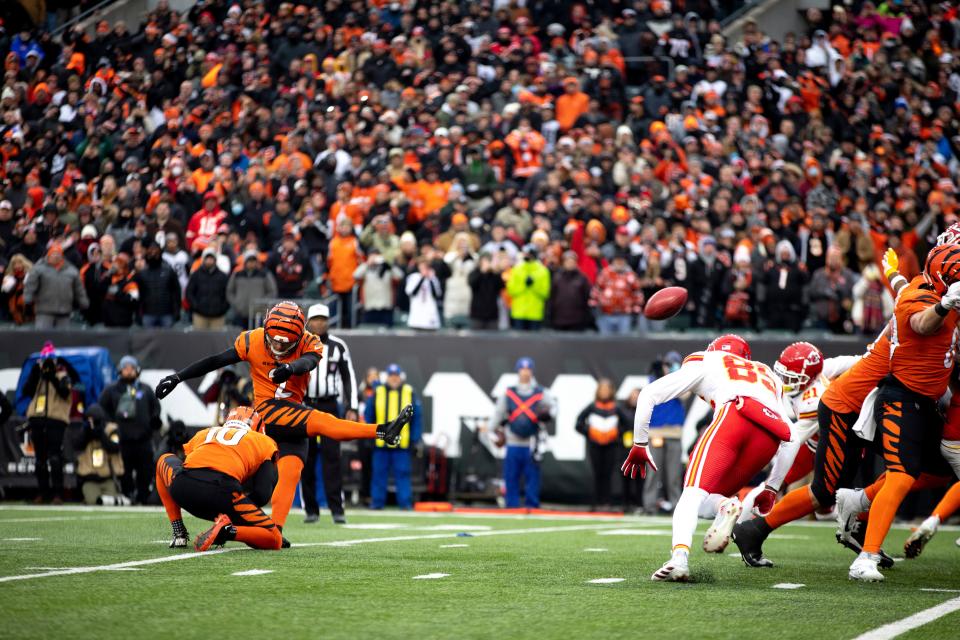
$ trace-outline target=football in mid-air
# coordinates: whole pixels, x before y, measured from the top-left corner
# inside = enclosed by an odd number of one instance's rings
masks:
[[[643,312],[646,317],[653,320],[664,320],[672,317],[679,313],[687,301],[688,297],[688,293],[685,288],[677,286],[672,286],[659,290],[651,296],[644,307]]]

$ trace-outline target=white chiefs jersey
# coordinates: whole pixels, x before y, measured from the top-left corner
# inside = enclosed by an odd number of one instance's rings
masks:
[[[784,413],[794,420],[792,441],[781,443],[767,480],[768,486],[779,487],[792,465],[801,446],[808,446],[812,451],[816,450],[819,431],[818,410],[820,400],[832,381],[848,370],[862,356],[842,356],[825,359],[821,374],[807,389],[795,396],[783,396]]]
[[[724,351],[706,351],[694,353],[685,358],[680,369],[648,384],[641,390],[638,400],[634,425],[634,442],[646,442],[650,417],[655,406],[692,391],[714,407],[719,406],[741,397],[753,398],[766,407],[776,412],[790,425],[791,421],[785,411],[781,381],[768,366],[760,362],[752,361]]]

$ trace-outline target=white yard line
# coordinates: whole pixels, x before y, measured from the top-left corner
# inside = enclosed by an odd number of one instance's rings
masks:
[[[100,516],[65,516],[59,517],[55,516],[47,517],[19,518],[0,518],[0,524],[33,523],[37,523],[63,521],[93,521],[108,520],[127,519],[140,516],[145,514],[111,515],[109,514]]]
[[[55,576],[83,574],[104,571],[126,570],[130,568],[206,556],[238,551],[247,549],[247,547],[238,546],[199,553],[188,553],[141,560],[117,563],[107,565],[70,568],[39,573],[9,576],[0,576],[0,583],[25,580]]]
[[[915,629],[956,611],[960,609],[960,596],[897,621],[882,626],[858,636],[853,640],[889,640],[909,631]]]
[[[114,571],[129,568],[225,553],[248,549],[244,546],[235,546],[201,553],[184,553],[149,559],[125,562],[99,566],[70,568],[42,573],[8,576],[0,576],[0,583],[41,578],[54,576],[84,574],[102,571]],[[455,532],[434,534],[360,539],[323,542],[292,544],[293,547],[332,546],[337,547],[351,546],[369,543],[450,538],[458,537]],[[509,529],[490,531],[482,531],[471,534],[475,537],[501,535],[566,532],[571,531],[598,530],[610,525],[576,525],[574,526],[544,527],[524,529]]]
[[[416,540],[440,539],[457,537],[458,533],[444,533],[421,535],[397,536],[323,542],[300,543],[291,545],[295,547],[331,546],[336,547],[347,547],[370,543],[407,541]],[[508,529],[472,532],[470,537],[480,537],[504,535],[547,533],[600,530],[617,525],[598,525],[579,525],[529,528],[525,529]]]

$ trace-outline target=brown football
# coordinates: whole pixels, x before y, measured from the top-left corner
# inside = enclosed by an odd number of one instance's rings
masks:
[[[688,298],[688,294],[687,289],[677,286],[663,288],[652,295],[644,307],[643,312],[646,317],[653,320],[664,320],[673,317],[682,310]]]

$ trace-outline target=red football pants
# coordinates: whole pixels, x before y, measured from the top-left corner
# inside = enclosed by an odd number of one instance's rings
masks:
[[[685,479],[685,486],[699,488],[708,492],[729,496],[733,495],[743,487],[769,463],[779,447],[780,440],[769,431],[755,424],[738,413],[733,402],[729,402],[718,409],[713,421],[702,433],[691,455]]]

